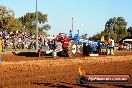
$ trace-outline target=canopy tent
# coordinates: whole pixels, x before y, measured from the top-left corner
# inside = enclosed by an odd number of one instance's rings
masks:
[[[125,39],[124,38],[123,43],[126,42],[132,42],[132,39]]]
[[[117,43],[123,43],[123,40],[125,42],[126,41],[127,42],[132,42],[131,40],[132,38],[132,36],[127,36],[123,38]],[[130,40],[129,41],[129,39],[130,39]]]

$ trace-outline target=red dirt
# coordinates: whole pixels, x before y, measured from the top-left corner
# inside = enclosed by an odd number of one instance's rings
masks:
[[[97,87],[106,88],[125,88],[132,87],[132,81],[128,84],[121,85],[113,84],[90,84],[85,86],[81,86],[77,85],[76,80],[77,77],[79,73],[78,70],[78,69],[80,62],[82,66],[85,70],[87,74],[128,74],[132,76],[132,52],[124,51],[116,51],[114,54],[118,56],[111,56],[87,57],[76,57],[72,59],[68,58],[61,57],[56,59],[43,57],[30,57],[20,56],[16,56],[12,54],[3,54],[2,57],[2,64],[0,64],[0,88],[47,88],[52,87],[59,88],[57,87],[64,88],[78,88],[82,87],[99,88]]]

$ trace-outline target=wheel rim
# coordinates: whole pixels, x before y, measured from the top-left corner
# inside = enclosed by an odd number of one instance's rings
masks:
[[[76,56],[77,48],[77,46],[74,41],[70,41],[68,47],[68,56],[71,57]]]

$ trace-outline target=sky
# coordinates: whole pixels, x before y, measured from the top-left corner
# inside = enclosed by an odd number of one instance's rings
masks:
[[[50,34],[57,34],[61,32],[69,33],[69,31],[72,27],[72,17],[73,19],[73,28],[74,26],[73,32],[74,34],[77,33],[77,30],[80,30],[80,34],[82,34],[86,33],[90,36],[94,35],[95,34],[104,30],[105,23],[111,18],[114,17],[124,17],[126,21],[128,23],[127,27],[132,26],[132,4],[131,6],[132,0],[37,0],[38,4],[38,11],[40,11],[45,14],[48,14],[48,24],[51,25],[51,30],[47,32]],[[15,15],[16,18],[20,17],[24,15],[28,12],[35,12],[36,10],[36,0],[0,0],[0,5],[4,6],[8,9],[10,9],[14,11]]]

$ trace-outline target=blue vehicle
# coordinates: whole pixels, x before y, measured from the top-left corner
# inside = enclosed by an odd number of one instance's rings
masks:
[[[75,34],[74,38],[72,34],[72,33],[71,29],[68,37],[73,39],[77,45],[78,46],[80,46],[81,43],[81,45],[83,48],[83,49],[82,53],[87,56],[89,56],[91,54],[98,54],[98,46],[97,42],[92,41],[84,39],[80,39],[79,36],[80,32],[79,34],[79,30],[77,30],[77,34]]]

